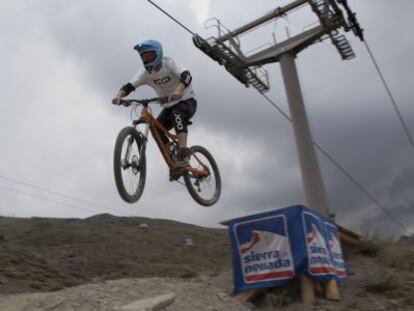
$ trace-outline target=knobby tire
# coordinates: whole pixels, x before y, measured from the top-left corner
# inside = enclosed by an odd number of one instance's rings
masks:
[[[210,206],[215,204],[218,200],[221,194],[221,179],[219,170],[215,160],[208,150],[201,146],[192,146],[190,148],[193,154],[201,153],[207,160],[211,170],[210,174],[213,174],[215,179],[215,186],[214,184],[215,189],[214,193],[210,198],[206,199],[201,197],[193,183],[194,182],[194,178],[190,176],[188,172],[183,175],[186,187],[192,197],[195,201],[201,205],[206,206]]]
[[[124,181],[122,175],[122,171],[123,169],[121,165],[122,150],[125,140],[131,135],[134,139],[134,143],[136,143],[140,153],[143,148],[142,147],[144,143],[142,138],[137,130],[133,127],[127,127],[122,129],[118,135],[116,140],[114,152],[114,173],[117,189],[120,195],[123,200],[129,203],[133,203],[139,200],[142,195],[145,186],[146,174],[146,164],[145,151],[138,155],[143,159],[139,159],[140,164],[139,171],[139,180],[137,188],[133,194],[130,194],[125,187]]]

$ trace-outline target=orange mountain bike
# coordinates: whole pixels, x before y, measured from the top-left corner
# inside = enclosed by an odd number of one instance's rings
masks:
[[[217,202],[221,193],[221,180],[218,167],[213,157],[208,150],[201,146],[194,146],[190,147],[190,160],[189,165],[183,168],[175,168],[175,163],[177,159],[179,148],[177,136],[171,133],[152,115],[152,111],[148,104],[153,103],[157,103],[161,104],[166,103],[168,99],[163,97],[156,97],[156,98],[136,100],[138,99],[121,100],[121,104],[126,107],[133,106],[131,113],[132,117],[132,125],[121,130],[117,137],[115,146],[114,157],[114,172],[116,185],[119,193],[123,200],[129,203],[133,203],[139,200],[143,192],[146,179],[146,157],[145,153],[150,130],[170,170],[170,181],[179,181],[182,176],[184,183],[193,199],[200,204],[206,206],[211,206]],[[168,142],[165,144],[162,138],[162,133],[167,137]],[[143,131],[137,126],[141,124],[145,125]],[[134,114],[141,116],[137,119],[134,119]],[[138,107],[143,107],[138,115]]]

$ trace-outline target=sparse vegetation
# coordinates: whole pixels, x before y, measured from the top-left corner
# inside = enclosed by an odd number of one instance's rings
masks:
[[[385,245],[382,253],[381,260],[387,266],[402,272],[414,272],[414,250],[408,248],[400,243],[392,243]]]
[[[226,229],[209,229],[172,221],[124,217],[117,217],[107,214],[103,214],[84,219],[46,219],[42,218],[24,219],[14,219],[0,218],[0,227],[7,240],[0,240],[0,280],[4,280],[0,285],[0,294],[24,291],[49,291],[86,283],[96,278],[107,279],[153,277],[195,278],[200,274],[217,273],[230,267],[230,247],[222,248],[223,243],[227,243],[228,235]],[[184,246],[187,237],[192,237],[195,245],[191,247]],[[140,232],[139,225],[145,222],[148,226],[147,232]]]
[[[366,282],[366,290],[371,293],[385,295],[390,297],[394,296],[395,291],[398,286],[398,282],[395,275],[389,273],[385,273],[380,275],[376,273],[374,274],[371,273],[367,275]]]
[[[414,248],[408,247],[399,241],[394,241],[376,238],[363,242],[360,248],[360,253],[369,257],[374,258],[379,267],[380,271],[371,271],[366,274],[364,281],[366,291],[373,294],[384,296],[391,299],[397,299],[401,300],[403,304],[409,305],[413,305],[414,281]]]
[[[11,293],[45,291],[54,291],[82,284],[125,278],[145,278],[150,277],[177,278],[187,282],[204,279],[215,280],[220,284],[226,280],[222,290],[229,292],[232,287],[230,248],[227,229],[209,229],[172,221],[137,218],[116,217],[109,215],[98,215],[87,219],[14,219],[0,218],[0,228],[5,239],[0,239],[0,294]],[[342,302],[334,304],[326,300],[323,291],[317,293],[322,310],[340,311],[351,310],[412,310],[414,297],[414,242],[408,238],[402,243],[373,236],[358,247],[345,246],[347,263],[350,267],[350,275],[340,289],[346,293]],[[264,290],[254,303],[260,310],[289,309],[295,302],[300,301],[299,283],[294,281],[287,286]],[[141,232],[138,225],[144,222],[149,226],[147,232]],[[185,242],[188,237],[194,241],[194,246],[186,246]]]
[[[378,241],[372,240],[364,240],[366,241],[362,241],[359,247],[359,250],[361,254],[369,257],[376,257],[379,255],[381,248],[381,247]]]
[[[359,248],[360,254],[370,257],[377,258],[381,263],[387,267],[400,271],[414,272],[414,252],[413,248],[410,248],[398,241],[382,240],[377,238],[373,239],[370,239],[362,242]]]
[[[367,277],[366,284],[366,288],[367,292],[375,294],[384,296],[390,299],[394,299],[401,300],[401,303],[407,305],[413,305],[413,296],[412,298],[414,287],[412,286],[407,286],[404,280],[405,276],[403,275],[392,274],[389,272],[387,272],[382,275],[375,275],[371,274]]]
[[[196,271],[192,271],[188,270],[190,271],[185,271],[184,273],[179,276],[182,278],[194,278],[198,276],[198,273]]]

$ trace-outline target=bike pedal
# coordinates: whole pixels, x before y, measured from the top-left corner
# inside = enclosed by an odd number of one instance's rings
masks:
[[[169,180],[170,182],[175,181],[176,181],[182,176],[182,172],[177,171],[171,172],[173,171],[170,171]]]

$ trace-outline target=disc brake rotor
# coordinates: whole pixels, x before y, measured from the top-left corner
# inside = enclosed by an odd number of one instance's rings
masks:
[[[133,174],[137,175],[139,172],[139,160],[137,156],[138,155],[134,155],[132,159],[131,164]]]

